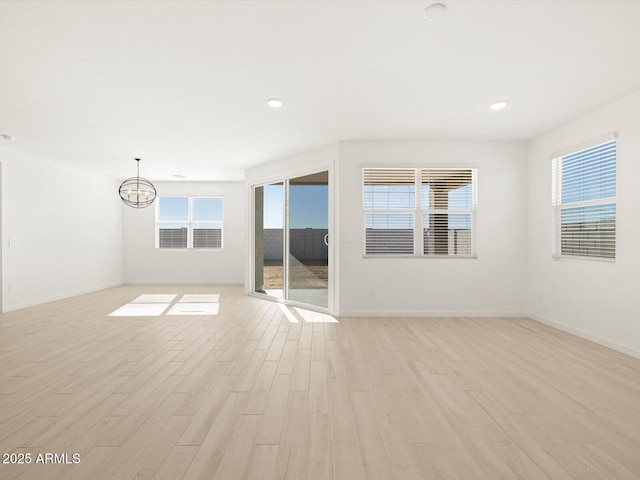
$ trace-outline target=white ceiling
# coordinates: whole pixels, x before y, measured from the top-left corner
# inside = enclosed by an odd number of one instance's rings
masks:
[[[134,157],[142,157],[141,174],[153,180],[173,179],[172,174],[184,174],[188,180],[239,180],[248,166],[341,140],[448,138],[504,140],[525,140],[640,87],[640,1],[446,1],[447,15],[432,23],[421,16],[429,1],[238,1],[16,2],[0,1],[0,133],[17,136],[5,146],[121,179],[135,174]],[[500,113],[487,110],[489,101],[508,98],[511,106]],[[271,97],[281,98],[286,105],[278,111],[269,109],[264,102]]]

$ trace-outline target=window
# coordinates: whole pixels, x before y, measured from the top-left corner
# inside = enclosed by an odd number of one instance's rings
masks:
[[[222,232],[223,226],[223,199],[218,197],[159,197],[156,208],[156,248],[180,249],[184,248],[205,249],[220,249],[224,246]]]
[[[364,195],[366,254],[414,254],[414,213],[416,206],[415,169],[393,169],[371,168],[364,170]]]
[[[561,257],[582,257],[615,260],[616,220],[616,139],[553,159],[552,192],[553,218],[553,255]]]
[[[363,173],[363,206],[365,219],[365,255],[463,256],[475,256],[473,229],[475,220],[475,170],[466,168],[428,168],[421,169],[399,168],[364,168]]]

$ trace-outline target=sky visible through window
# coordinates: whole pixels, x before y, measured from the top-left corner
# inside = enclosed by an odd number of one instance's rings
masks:
[[[364,210],[413,210],[415,206],[415,185],[370,185],[364,187]],[[366,228],[395,229],[413,229],[413,221],[409,222],[408,217],[395,215],[368,215]],[[473,185],[468,185],[448,191],[448,210],[471,210],[473,203]],[[448,219],[448,229],[470,229],[470,215],[463,215],[449,214]],[[422,185],[421,197],[422,201],[422,207],[425,211],[429,206],[429,185]],[[424,219],[429,219],[427,214]]]
[[[562,157],[562,205],[566,204],[610,198],[614,198],[616,194],[616,140],[608,142]],[[607,208],[597,207],[588,207],[572,208],[571,212],[563,213],[562,218],[562,224],[593,222],[615,218],[615,205],[611,204]]]
[[[160,221],[185,222],[189,222],[189,201],[188,197],[159,197],[159,210],[158,217]],[[223,198],[192,198],[192,221],[200,221],[221,222],[223,219]]]
[[[159,221],[188,221],[188,197],[159,197]]]
[[[328,229],[328,185],[291,185],[289,196],[290,205],[296,206],[290,209],[290,229],[303,228]],[[283,185],[265,185],[264,190],[264,229],[283,229]]]

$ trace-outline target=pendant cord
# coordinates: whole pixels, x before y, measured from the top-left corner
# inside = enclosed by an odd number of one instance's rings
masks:
[[[140,189],[139,184],[140,180],[139,169],[139,165],[140,159],[136,159],[137,164],[137,168],[136,187],[137,187],[136,194],[136,199],[137,199],[136,203],[139,204],[140,198]]]

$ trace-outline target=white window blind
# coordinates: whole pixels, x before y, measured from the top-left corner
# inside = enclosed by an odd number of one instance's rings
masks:
[[[475,170],[466,168],[430,169],[400,168],[363,168],[363,203],[365,230],[365,255],[469,256],[475,255],[473,232],[475,220]]]
[[[552,164],[553,251],[553,256],[596,258],[614,260],[616,252],[616,139],[611,140],[553,159]]]
[[[421,186],[423,217],[423,251],[424,255],[468,256],[474,253],[472,232],[475,221],[474,214],[475,208],[474,171],[470,169],[422,169]]]
[[[223,199],[219,197],[159,197],[156,207],[156,248],[177,249],[221,249],[223,245]]]
[[[369,255],[410,255],[414,253],[414,226],[416,203],[416,169],[366,168],[363,171],[363,204],[365,212],[365,253]]]
[[[191,215],[193,234],[193,248],[219,249],[222,248],[222,240],[223,198],[191,198],[192,210]]]

